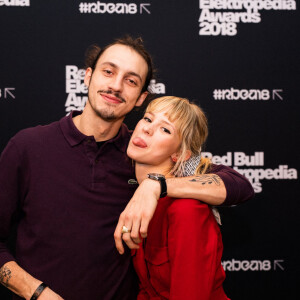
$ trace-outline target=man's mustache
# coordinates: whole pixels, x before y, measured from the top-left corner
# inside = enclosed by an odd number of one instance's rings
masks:
[[[121,97],[119,93],[114,92],[111,90],[98,90],[98,93],[101,93],[110,94],[114,96],[123,102],[126,103],[126,100],[122,97]]]

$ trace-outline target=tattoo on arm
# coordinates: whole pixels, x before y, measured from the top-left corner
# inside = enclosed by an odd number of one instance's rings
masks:
[[[4,286],[8,286],[8,283],[12,276],[11,271],[8,267],[4,266],[0,268],[0,284],[1,282]]]
[[[212,174],[214,175],[199,175],[194,178],[188,181],[195,182],[199,182],[203,185],[209,184],[209,185],[214,183],[215,184],[219,186],[221,181],[220,177],[218,175]]]

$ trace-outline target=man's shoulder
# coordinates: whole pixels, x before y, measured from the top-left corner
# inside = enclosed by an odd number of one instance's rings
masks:
[[[26,128],[21,130],[11,139],[15,144],[22,145],[30,144],[37,140],[46,139],[56,134],[56,133],[59,129],[59,121],[56,121],[46,125],[39,125],[32,127]]]

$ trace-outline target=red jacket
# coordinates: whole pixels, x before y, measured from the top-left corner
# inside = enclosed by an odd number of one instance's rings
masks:
[[[228,300],[223,290],[222,283],[225,278],[225,273],[221,265],[221,259],[223,248],[222,240],[220,230],[210,209],[207,205],[199,201],[191,199],[174,199],[166,197],[159,200],[157,208],[149,226],[147,239],[143,241],[139,250],[132,251],[134,265],[140,281],[140,291],[138,296],[138,300],[154,299],[207,300]]]

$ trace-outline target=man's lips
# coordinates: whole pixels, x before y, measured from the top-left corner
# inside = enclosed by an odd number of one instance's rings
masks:
[[[111,103],[122,103],[125,102],[121,99],[117,97],[116,97],[113,95],[102,93],[100,91],[100,95],[107,101]]]
[[[145,148],[147,147],[147,143],[141,138],[137,137],[135,138],[133,138],[132,143],[136,146],[141,148]]]

